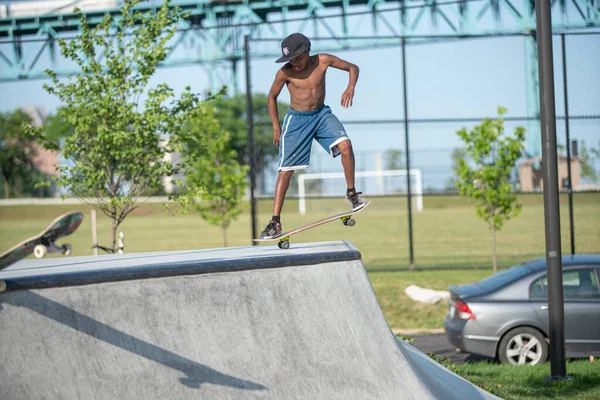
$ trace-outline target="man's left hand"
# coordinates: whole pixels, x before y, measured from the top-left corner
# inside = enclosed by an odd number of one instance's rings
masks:
[[[347,108],[351,107],[353,103],[354,89],[349,88],[342,94],[341,101],[341,105],[343,108]]]

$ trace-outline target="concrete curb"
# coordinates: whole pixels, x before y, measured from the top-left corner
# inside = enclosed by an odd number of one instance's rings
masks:
[[[410,336],[412,335],[435,334],[444,334],[444,328],[391,328],[394,335]]]

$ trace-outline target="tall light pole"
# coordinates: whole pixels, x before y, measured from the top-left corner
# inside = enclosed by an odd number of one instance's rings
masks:
[[[555,108],[552,36],[551,19],[551,7],[550,0],[536,0],[536,15],[539,75],[540,79],[540,104],[542,143],[542,162],[546,252],[548,284],[548,303],[550,342],[551,379],[564,379],[566,375],[564,325],[564,307],[562,273],[562,261],[560,227],[557,158],[556,123]]]

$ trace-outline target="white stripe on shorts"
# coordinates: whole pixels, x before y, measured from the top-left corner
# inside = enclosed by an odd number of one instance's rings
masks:
[[[350,140],[348,136],[344,136],[338,139],[333,143],[329,146],[330,154],[333,157],[335,157],[335,155],[333,151],[333,148],[337,146],[340,143],[346,140]],[[339,154],[339,150],[338,148],[338,152]]]
[[[284,140],[285,134],[286,134],[289,127],[290,122],[293,116],[294,115],[288,114],[284,117],[283,126],[284,124],[284,131],[281,136],[280,140],[281,152],[282,155],[278,169],[282,169],[281,168],[283,164],[285,153],[285,147]],[[287,120],[287,124],[286,126],[286,122],[285,118],[286,118],[289,117]]]
[[[300,166],[282,167],[277,170],[280,171],[292,171],[301,169],[305,169],[309,167],[308,165],[302,165]]]

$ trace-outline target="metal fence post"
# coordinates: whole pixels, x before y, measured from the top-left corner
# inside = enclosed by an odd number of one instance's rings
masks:
[[[405,157],[406,165],[407,196],[408,212],[409,243],[409,257],[410,259],[409,268],[412,272],[414,269],[414,257],[413,236],[412,213],[412,205],[410,169],[411,168],[410,161],[409,129],[408,116],[407,93],[407,83],[406,60],[406,38],[402,36],[402,63],[404,106],[404,117],[405,139],[405,149],[406,153]]]
[[[249,47],[250,43],[250,39],[249,35],[244,35],[244,42],[245,71],[246,75],[246,93],[247,113],[246,117],[247,121],[248,143],[248,160],[250,168],[250,195],[251,217],[252,235],[251,242],[253,246],[257,244],[252,240],[257,237],[256,209],[255,188],[255,160],[254,143],[253,120],[253,110],[251,84],[250,63],[250,51]]]
[[[573,200],[573,189],[571,165],[571,156],[570,137],[569,120],[568,97],[567,74],[566,54],[565,35],[563,32],[561,35],[562,58],[563,78],[564,99],[565,121],[566,148],[567,154],[568,187],[569,217],[570,239],[571,251],[571,255],[575,255],[575,240],[574,223]]]

